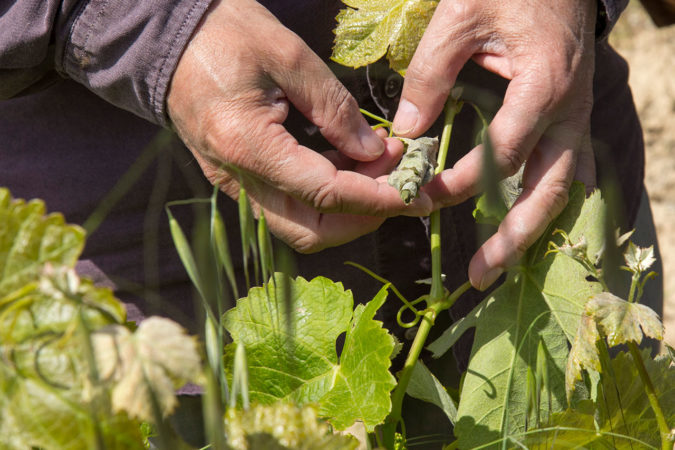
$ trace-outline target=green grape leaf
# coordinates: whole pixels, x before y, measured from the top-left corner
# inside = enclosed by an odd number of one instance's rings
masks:
[[[603,393],[596,406],[589,400],[581,407],[553,415],[550,422],[539,433],[533,429],[525,442],[530,449],[569,448],[604,448],[631,449],[652,447],[661,448],[659,429],[657,422],[630,354],[622,352],[611,361],[611,376],[602,375],[600,389]],[[675,423],[675,368],[668,357],[662,355],[653,360],[646,349],[642,354],[642,358],[657,395],[667,423],[671,424]]]
[[[246,411],[233,408],[227,410],[225,419],[227,442],[230,448],[240,450],[256,449],[285,450],[355,450],[359,444],[353,436],[331,433],[327,424],[319,420],[316,408],[310,404],[300,407],[288,403],[278,402],[270,405],[256,404]]]
[[[67,450],[88,450],[96,447],[100,435],[104,449],[144,449],[138,423],[130,420],[124,414],[111,414],[102,399],[88,404],[81,401],[81,391],[74,389],[65,389],[36,378],[25,378],[12,373],[0,363],[0,410],[2,414],[0,418],[0,439],[3,449],[24,450],[28,448],[37,448]]]
[[[154,397],[162,414],[166,416],[171,413],[177,404],[175,390],[188,382],[198,382],[201,374],[201,363],[195,338],[187,335],[184,329],[169,319],[158,317],[150,317],[142,322],[135,332],[131,333],[127,328],[117,325],[106,327],[92,334],[92,341],[100,377],[112,382],[112,406],[114,413],[123,412],[142,421],[154,421],[153,402]]]
[[[88,329],[94,329],[113,323],[125,323],[126,313],[123,304],[116,299],[110,289],[97,287],[90,280],[80,279],[72,268],[65,266],[56,267],[46,264],[37,281],[32,281],[9,296],[10,300],[0,307],[0,342],[11,343],[19,343],[35,338],[39,338],[48,332],[61,333],[71,328],[82,317]]]
[[[567,399],[569,403],[576,387],[576,383],[582,379],[582,370],[601,372],[601,364],[597,346],[600,336],[595,322],[591,316],[583,314],[580,321],[578,330],[571,348],[567,363],[565,375],[565,384]]]
[[[407,204],[411,203],[418,195],[420,187],[432,180],[434,176],[434,170],[438,164],[436,160],[439,146],[438,138],[422,137],[415,139],[400,138],[406,146],[406,150],[395,170],[391,172],[388,178],[387,183],[398,190],[403,201]]]
[[[34,281],[38,280],[46,263],[51,263],[58,266],[74,267],[84,245],[84,230],[77,226],[65,224],[63,216],[59,214],[47,214],[44,202],[37,200],[26,202],[20,199],[13,199],[7,189],[0,188],[0,257],[0,300],[5,299],[15,291]]]
[[[450,422],[454,424],[456,420],[457,410],[456,406],[454,402],[443,385],[424,364],[422,361],[417,361],[414,367],[412,375],[407,388],[406,393],[412,397],[431,403],[439,407],[447,416]]]
[[[505,282],[481,303],[471,315],[475,325],[475,338],[469,365],[462,388],[455,431],[460,448],[470,448],[525,430],[527,424],[536,424],[538,420],[545,422],[550,412],[561,411],[566,405],[564,375],[568,352],[568,343],[574,340],[585,302],[594,294],[600,291],[599,283],[586,280],[587,273],[582,265],[562,254],[546,254],[549,240],[562,238],[552,232],[557,229],[564,230],[575,243],[584,236],[589,252],[595,252],[602,246],[605,208],[598,191],[586,199],[584,186],[575,182],[570,192],[568,205],[524,256],[517,270],[511,273]],[[529,369],[534,373],[546,366],[547,380],[543,380],[540,392],[533,396],[527,375]],[[539,398],[537,408],[528,407],[527,398]],[[538,350],[542,344],[544,351]]]
[[[231,373],[236,345],[244,344],[249,365],[249,388],[251,401],[269,404],[278,401],[294,402],[300,405],[315,403],[319,405],[319,413],[327,418],[336,429],[344,429],[360,419],[371,432],[374,426],[382,422],[391,408],[389,394],[395,385],[395,380],[389,371],[390,363],[389,357],[394,347],[394,340],[373,316],[386,299],[387,291],[385,286],[368,305],[359,305],[352,314],[353,298],[350,291],[345,291],[341,284],[321,277],[308,281],[302,278],[291,279],[281,274],[277,274],[265,287],[253,288],[246,297],[239,300],[236,306],[224,315],[225,326],[235,342],[226,347],[226,369]],[[287,314],[284,298],[288,282],[290,286],[292,311]],[[336,342],[341,333],[346,333],[343,348],[338,360]]]
[[[663,326],[658,316],[652,309],[645,305],[628,302],[608,292],[603,292],[594,296],[586,305],[586,313],[594,318],[600,331],[605,335],[610,346],[630,342],[641,343],[643,334],[658,340],[662,340],[664,332]]]
[[[80,279],[73,269],[84,245],[84,231],[79,227],[66,224],[60,214],[46,214],[45,204],[37,199],[29,202],[12,198],[8,190],[0,188],[0,316],[0,423],[0,434],[3,448],[16,449],[34,448],[82,449],[99,448],[122,449],[143,449],[138,423],[124,414],[112,413],[109,406],[109,392],[102,381],[94,378],[90,364],[90,332],[107,325],[124,323],[126,317],[123,306],[108,289],[95,287],[90,280]]]
[[[338,24],[335,30],[335,40],[332,59],[343,65],[356,68],[375,62],[386,54],[391,68],[403,74],[408,66],[423,34],[439,1],[431,0],[342,0],[349,7],[340,11],[337,17]]]
[[[125,317],[123,305],[114,298],[109,290],[94,287],[91,282],[78,279],[73,269],[84,246],[84,231],[78,226],[66,224],[61,214],[47,214],[44,202],[37,200],[26,202],[20,199],[13,199],[7,189],[0,188],[0,276],[0,345],[21,342],[32,337],[43,335],[47,332],[61,332],[71,325],[81,310],[84,314],[86,322],[91,328],[113,322],[123,322]],[[66,296],[71,287],[76,287],[86,307],[82,308],[79,304]],[[69,280],[76,282],[77,286],[69,286]]]

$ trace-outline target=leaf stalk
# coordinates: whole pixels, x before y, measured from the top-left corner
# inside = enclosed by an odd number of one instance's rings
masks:
[[[441,247],[441,217],[440,210],[435,210],[430,217],[430,239],[432,266],[432,284],[429,299],[429,304],[443,301],[445,295],[445,291],[442,280]],[[450,96],[446,102],[444,124],[437,160],[438,165],[435,170],[436,176],[444,170],[448,152],[455,117],[464,104]]]
[[[392,395],[392,410],[385,424],[391,425],[400,422],[403,400],[416,363],[426,342],[430,330],[434,323],[438,313],[451,307],[459,296],[471,287],[470,282],[466,282],[455,290],[452,294],[446,296],[446,291],[442,279],[441,256],[441,231],[440,224],[441,220],[440,211],[437,210],[430,215],[431,226],[430,235],[432,264],[432,283],[429,297],[427,301],[428,307],[425,311],[405,362],[400,374],[398,383]],[[446,103],[444,124],[437,161],[438,165],[435,170],[436,175],[443,171],[447,157],[454,119],[457,113],[461,110],[462,102],[455,99],[451,96]]]

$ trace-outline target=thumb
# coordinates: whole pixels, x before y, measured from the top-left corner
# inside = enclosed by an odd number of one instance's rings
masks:
[[[361,161],[371,161],[377,159],[385,150],[384,141],[374,132],[360,112],[357,102],[319,57],[298,37],[288,30],[284,30],[288,32],[277,36],[277,46],[281,50],[276,52],[267,69],[273,80],[284,92],[291,103],[306,117],[317,126],[324,137],[338,150],[350,158]]]

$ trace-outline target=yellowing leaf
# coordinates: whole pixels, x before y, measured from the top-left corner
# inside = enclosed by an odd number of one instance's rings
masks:
[[[650,308],[644,305],[636,303],[630,303],[608,292],[604,292],[594,296],[586,305],[586,313],[592,316],[598,325],[599,330],[607,337],[608,343],[612,346],[632,341],[638,344],[642,341],[643,334],[658,340],[663,340],[663,326],[657,314]]]
[[[137,422],[122,414],[112,414],[108,406],[108,393],[94,378],[89,365],[89,330],[95,330],[112,323],[123,323],[125,319],[124,307],[108,289],[95,287],[90,280],[80,279],[73,269],[84,244],[84,231],[79,227],[67,224],[60,214],[46,214],[46,207],[41,200],[24,201],[12,198],[8,190],[0,188],[0,356],[0,445],[1,449],[54,448],[66,450],[85,450],[93,448],[120,449],[143,449]]]
[[[388,52],[387,56],[391,67],[402,74],[408,66],[423,34],[439,1],[419,0],[342,0],[350,7],[341,11],[337,18],[338,24],[335,30],[336,35],[332,58],[337,62],[350,67],[359,67],[375,62]]]
[[[246,411],[229,408],[226,413],[225,421],[227,438],[230,448],[242,450],[269,449],[275,449],[332,450],[352,450],[358,447],[358,441],[349,435],[332,434],[327,424],[319,420],[316,408],[310,405],[302,407],[280,402],[269,405],[256,404]]]
[[[198,381],[200,374],[200,360],[195,339],[187,335],[184,329],[170,319],[151,317],[142,322],[133,335],[126,327],[114,325],[92,334],[98,368],[103,379],[111,379],[114,383],[112,393],[112,407],[115,412],[125,411],[131,416],[147,421],[154,421],[152,396],[154,396],[163,415],[167,415],[176,407],[175,389],[190,381]]]
[[[574,390],[576,382],[582,379],[582,370],[593,370],[597,372],[601,372],[601,365],[596,345],[600,338],[595,321],[590,316],[583,314],[568,358],[565,375],[565,384],[567,399],[569,403]]]
[[[620,449],[633,450],[649,448],[661,448],[658,423],[645,392],[636,367],[630,354],[621,352],[611,360],[611,376],[602,376],[600,390],[604,393],[596,404],[586,400],[577,408],[553,415],[548,423],[543,424],[540,431],[530,430],[527,436],[513,436],[524,444],[522,448],[537,450],[565,448],[586,449]],[[652,360],[648,350],[642,350],[642,358],[657,395],[667,423],[671,424],[675,423],[675,366],[671,365],[670,358],[660,356]]]

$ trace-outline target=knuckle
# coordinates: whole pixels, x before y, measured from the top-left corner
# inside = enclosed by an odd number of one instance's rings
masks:
[[[354,112],[358,110],[358,105],[356,101],[343,85],[336,79],[325,82],[323,90],[324,102],[326,106],[322,112],[323,117],[319,117],[315,118],[315,122],[319,125],[321,129],[330,129],[348,123],[349,119]]]
[[[551,183],[548,188],[546,193],[549,197],[549,208],[547,208],[547,219],[549,223],[553,221],[562,210],[564,209],[568,202],[569,198],[569,183],[563,180]]]
[[[526,253],[530,246],[530,243],[527,235],[519,235],[514,242],[515,246],[516,254],[512,256],[509,260],[505,261],[504,265],[507,266],[511,265],[512,263],[511,259],[518,260]]]
[[[298,39],[292,38],[290,39],[280,39],[274,42],[275,47],[274,54],[277,55],[283,55],[283,59],[288,69],[295,71],[299,70],[306,62],[308,58],[308,48]]]
[[[439,66],[433,61],[427,58],[416,59],[406,72],[405,83],[405,95],[417,97],[422,96],[422,98],[434,95],[438,92],[442,93],[446,90],[444,84],[444,80],[448,77],[443,71],[439,70]]]
[[[525,161],[525,157],[521,151],[516,146],[510,145],[502,146],[495,156],[495,160],[501,172],[501,176],[511,176],[518,172]]]
[[[202,155],[215,164],[237,164],[236,155],[240,153],[236,151],[242,144],[240,137],[238,133],[230,133],[224,129],[220,121],[216,119],[212,115],[208,115],[203,124],[203,142],[200,147],[204,150]]]
[[[293,249],[299,253],[304,254],[308,254],[315,253],[324,249],[325,245],[323,241],[317,233],[309,232],[299,237],[289,244]]]
[[[343,207],[342,203],[343,203],[338,191],[335,189],[332,181],[328,181],[309,194],[308,203],[317,211],[329,213],[337,213],[342,212]]]

